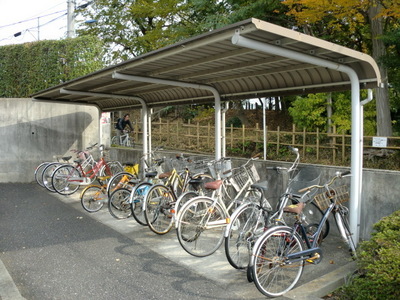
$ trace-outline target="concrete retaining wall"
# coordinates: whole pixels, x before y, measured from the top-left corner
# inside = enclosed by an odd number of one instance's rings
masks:
[[[48,103],[32,101],[32,99],[0,99],[0,182],[34,182],[34,171],[37,165],[44,161],[54,161],[54,156],[71,155],[70,149],[82,149],[100,140],[109,141],[109,126],[107,118],[103,116],[101,128],[99,128],[100,119],[99,112],[95,107]],[[400,193],[400,172],[364,169],[363,174],[363,185],[360,227],[360,239],[368,239],[372,230],[372,225],[377,222],[380,218],[400,209],[400,201],[397,197]],[[255,161],[262,180],[267,180],[269,184],[269,199],[273,202],[277,200],[283,189],[282,176],[271,170],[267,171],[266,166],[286,166],[291,165],[283,162],[263,161]],[[124,150],[113,148],[110,152],[111,159],[118,160],[122,162],[138,162],[141,158],[141,151]],[[317,168],[321,170],[322,175],[321,182],[326,182],[338,170],[342,171],[347,168],[317,165]],[[162,156],[175,156],[176,152],[163,151]],[[246,161],[242,159],[234,159],[233,164],[238,165]],[[100,130],[106,133],[100,138]],[[214,159],[210,155],[208,159]]]
[[[34,170],[41,161],[54,161],[54,156],[66,155],[73,155],[69,150],[74,149],[81,149],[99,141],[99,111],[96,107],[39,102],[28,99],[0,99],[0,134],[1,138],[0,147],[0,182],[30,182],[34,180]]]
[[[360,240],[368,240],[372,231],[372,226],[383,217],[389,215],[395,211],[400,209],[400,201],[398,196],[400,193],[400,172],[380,170],[364,169],[363,174],[360,226]],[[270,161],[264,161],[256,160],[255,164],[262,181],[267,179],[269,190],[268,197],[270,201],[275,204],[283,190],[283,176],[275,171],[265,169],[268,167],[278,166],[289,167],[289,163]],[[111,148],[111,158],[123,162],[136,162],[140,161],[141,155],[139,151]],[[326,182],[335,175],[335,172],[340,171],[350,170],[349,168],[332,166],[316,165],[312,165],[321,171],[321,183]],[[163,151],[160,156],[173,157],[178,153],[174,152]],[[232,163],[235,166],[245,163],[246,159],[234,159]],[[350,177],[342,179],[341,183],[350,186]],[[331,229],[334,234],[336,230],[335,221],[331,218]],[[305,167],[301,163],[300,168]],[[213,159],[212,155],[207,158]]]

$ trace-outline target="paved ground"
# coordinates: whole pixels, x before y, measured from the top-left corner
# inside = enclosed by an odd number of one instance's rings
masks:
[[[35,184],[0,184],[0,271],[0,299],[20,299],[21,295],[28,299],[199,299],[264,299],[253,284],[247,282],[245,273],[232,268],[227,261],[222,247],[211,257],[201,258],[192,257],[181,249],[174,232],[161,236],[156,235],[133,220],[117,220],[111,217],[106,208],[94,214],[86,213],[80,205],[78,194],[66,197],[47,192]],[[340,241],[333,232],[324,244],[325,258],[319,265],[306,267],[301,281],[295,289],[279,299],[309,299],[318,298],[337,286],[354,266],[349,262],[349,258]]]

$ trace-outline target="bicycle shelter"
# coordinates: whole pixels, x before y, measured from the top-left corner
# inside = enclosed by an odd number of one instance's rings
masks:
[[[377,65],[373,58],[363,53],[260,20],[251,18],[180,42],[142,55],[121,63],[33,94],[33,100],[38,101],[93,105],[103,112],[133,108],[142,108],[143,136],[143,153],[147,155],[151,139],[149,132],[149,110],[155,107],[176,104],[198,104],[214,102],[215,112],[215,159],[221,158],[225,143],[222,132],[223,102],[233,100],[347,90],[351,90],[352,115],[351,170],[353,175],[351,179],[350,224],[354,239],[358,243],[362,173],[362,107],[360,99],[360,89],[380,88],[381,76]]]

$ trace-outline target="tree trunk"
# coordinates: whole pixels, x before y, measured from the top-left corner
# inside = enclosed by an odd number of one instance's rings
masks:
[[[379,63],[379,59],[386,54],[386,49],[383,42],[379,37],[383,34],[383,23],[384,21],[382,17],[376,18],[376,15],[381,11],[382,7],[378,0],[374,5],[371,5],[368,11],[368,15],[371,27],[372,51],[372,57],[378,62],[379,68],[384,86],[383,88],[376,88],[376,98],[377,120],[377,136],[392,136],[392,125],[390,111],[387,69]]]

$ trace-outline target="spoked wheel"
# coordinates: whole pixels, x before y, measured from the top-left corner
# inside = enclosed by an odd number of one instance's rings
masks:
[[[51,163],[49,162],[43,162],[36,168],[34,174],[36,182],[42,187],[45,187],[43,181],[43,172],[46,167]]]
[[[247,267],[249,263],[249,260],[253,246],[258,237],[263,233],[264,227],[263,218],[259,218],[262,212],[257,203],[246,203],[239,208],[232,216],[230,224],[228,226],[225,239],[225,253],[229,262],[234,268],[243,269]]]
[[[169,188],[163,185],[158,184],[151,187],[146,195],[145,202],[145,209],[144,214],[148,225],[152,231],[158,234],[165,234],[170,231],[173,225],[174,211],[175,202],[176,200],[173,194]]]
[[[252,273],[252,277],[258,290],[265,295],[269,297],[275,297],[283,295],[294,287],[298,281],[302,273],[305,261],[300,259],[289,262],[287,258],[288,254],[295,253],[303,250],[304,246],[301,237],[289,227],[282,226],[266,232],[255,245],[253,262],[251,265]]]
[[[63,165],[54,170],[52,177],[52,186],[56,192],[62,195],[70,195],[74,193],[79,189],[82,179],[78,169],[70,165]]]
[[[53,163],[48,164],[44,169],[42,173],[42,179],[43,185],[48,191],[52,192],[56,192],[52,184],[52,175],[55,169],[62,165],[62,164],[57,162],[53,162]]]
[[[196,197],[185,204],[179,213],[177,229],[178,240],[185,251],[194,256],[202,257],[210,255],[216,251],[223,242],[224,236],[224,231],[226,227],[226,214],[219,204],[214,202],[211,198],[203,197]]]
[[[120,172],[112,176],[107,185],[107,193],[109,197],[110,197],[112,193],[116,190],[120,188],[126,188],[134,186],[133,180],[137,179],[136,175],[134,175],[128,172]]]
[[[132,214],[130,199],[131,190],[126,188],[121,188],[116,190],[111,194],[111,195],[108,200],[108,208],[110,213],[114,218],[119,219],[125,219],[133,215]]]
[[[107,200],[107,195],[105,189],[100,186],[99,186],[93,185],[95,186],[89,186],[84,189],[81,194],[81,203],[83,208],[87,211],[93,213],[91,212],[96,212],[100,210],[104,205],[104,204]]]
[[[152,185],[151,183],[144,182],[135,186],[131,192],[130,198],[131,208],[132,214],[134,218],[140,225],[147,226],[147,222],[144,213],[144,203],[145,197],[148,191]]]

